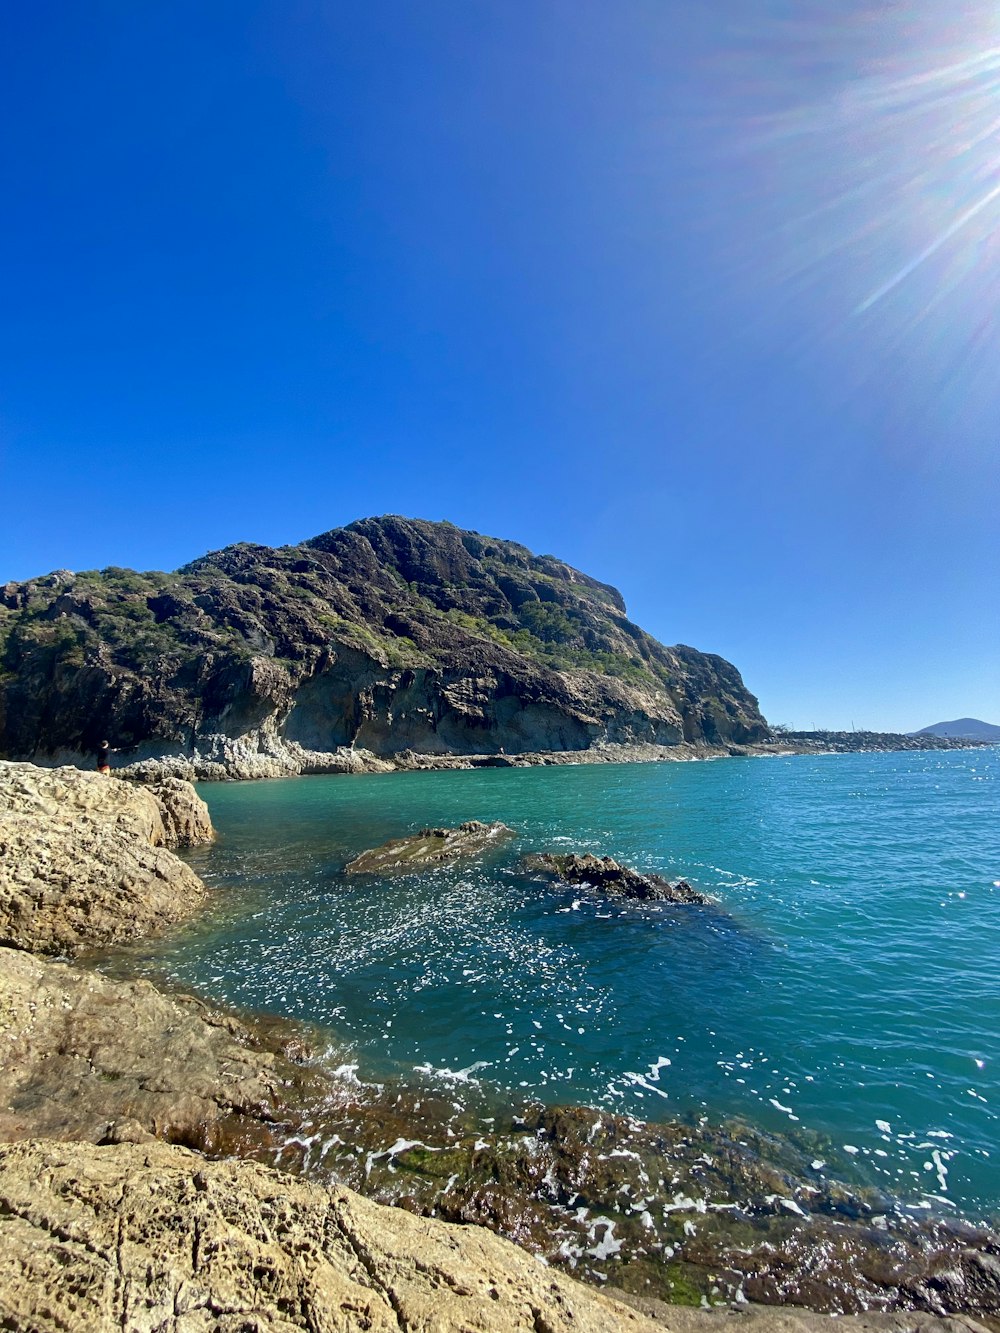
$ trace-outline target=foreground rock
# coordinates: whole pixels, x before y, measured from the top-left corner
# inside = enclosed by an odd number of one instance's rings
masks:
[[[469,821],[456,828],[427,828],[412,836],[391,841],[377,848],[366,851],[347,864],[344,871],[349,874],[366,873],[377,874],[410,873],[433,867],[442,863],[476,856],[514,835],[513,830],[498,822],[488,824],[478,821]]]
[[[648,900],[682,903],[706,903],[712,900],[682,880],[673,884],[659,876],[642,874],[617,862],[608,856],[600,858],[592,854],[556,854],[546,853],[528,856],[524,861],[528,869],[549,874],[571,885],[590,886],[610,895],[643,901]]]
[[[212,1155],[233,1154],[321,1181],[335,1178],[379,1200],[454,1222],[481,1224],[543,1256],[550,1265],[648,1297],[698,1304],[701,1298],[799,1304],[830,1311],[921,1309],[938,1315],[962,1310],[987,1320],[1000,1306],[1000,1251],[994,1236],[901,1214],[886,1200],[852,1191],[810,1168],[810,1155],[744,1126],[647,1125],[588,1109],[530,1108],[485,1122],[483,1108],[462,1111],[452,1096],[422,1086],[373,1088],[329,1075],[293,1046],[295,1031],[273,1024],[258,1030],[186,997],[161,994],[145,981],[121,982],[12,950],[0,950],[0,1139],[25,1140],[39,1136],[99,1144],[178,1142]],[[199,1235],[199,1214],[178,1205],[170,1225]],[[71,1174],[80,1159],[67,1143],[64,1163]],[[289,1204],[288,1226],[299,1225]],[[4,1208],[0,1166],[0,1219]]]
[[[833,1323],[801,1310],[752,1310],[742,1314],[685,1311],[633,1297],[624,1302],[553,1272],[523,1251],[479,1228],[459,1227],[373,1204],[342,1185],[326,1189],[247,1162],[209,1162],[182,1148],[159,1144],[96,1147],[37,1141],[0,1148],[0,1323],[15,1333],[266,1333],[424,1330],[435,1333],[652,1333],[665,1327],[677,1333],[712,1333],[717,1324],[745,1333],[807,1333],[846,1328],[852,1333],[976,1333],[984,1327],[971,1319],[941,1319],[913,1314],[877,1315]]]
[[[150,789],[74,768],[42,769],[26,763],[0,763],[0,944],[48,954],[71,954],[88,945],[106,944],[152,933],[191,914],[203,898],[205,885],[166,847],[210,838],[211,826],[206,807],[185,783],[165,783]]]
[[[329,1086],[277,1049],[265,1049],[260,1038],[246,1026],[191,997],[165,995],[143,980],[120,982],[68,964],[40,959],[7,947],[0,954],[0,1140],[42,1137],[100,1142],[109,1139],[141,1140],[154,1136],[211,1152],[276,1150],[288,1131],[292,1105],[305,1099],[319,1102]]]
[[[637,1311],[552,1272],[524,1252],[480,1229],[455,1227],[373,1204],[344,1187],[324,1189],[245,1162],[210,1163],[181,1148],[158,1144],[98,1148],[42,1141],[0,1149],[0,1324],[16,1333],[120,1333],[121,1329],[232,1333],[262,1333],[266,1330],[426,1330],[510,1333],[610,1333],[615,1330],[652,1331],[659,1325]]]

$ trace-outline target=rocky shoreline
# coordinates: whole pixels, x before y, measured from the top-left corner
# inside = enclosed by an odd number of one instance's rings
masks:
[[[307,1032],[286,1023],[250,1021],[138,980],[119,980],[54,957],[139,938],[199,911],[205,888],[167,847],[212,836],[195,792],[176,781],[157,791],[91,774],[0,763],[0,1141],[0,1283],[0,1324],[19,1333],[66,1330],[456,1329],[594,1330],[712,1327],[713,1316],[662,1302],[733,1301],[864,1313],[864,1328],[933,1329],[944,1315],[953,1329],[1000,1328],[1000,1240],[986,1231],[911,1217],[888,1201],[810,1175],[809,1154],[740,1126],[650,1125],[581,1108],[526,1106],[463,1120],[446,1094],[419,1087],[365,1087],[314,1055]],[[824,1316],[774,1309],[737,1316],[766,1333],[825,1325]],[[571,1272],[607,1288],[580,1287]]]
[[[692,742],[672,744],[598,744],[585,749],[532,751],[509,753],[422,753],[408,749],[383,756],[362,748],[343,746],[328,752],[311,750],[269,734],[248,738],[213,737],[190,754],[160,753],[122,763],[115,771],[123,778],[144,783],[157,783],[171,778],[189,781],[223,781],[298,776],[582,765],[687,762],[722,758],[777,757],[839,753],[906,751],[945,751],[981,748],[994,742],[929,736],[908,736],[889,733],[816,732],[790,734],[748,744]],[[87,756],[61,752],[60,763],[86,764]]]

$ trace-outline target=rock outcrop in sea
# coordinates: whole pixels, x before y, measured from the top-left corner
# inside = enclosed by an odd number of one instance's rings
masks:
[[[590,853],[575,853],[565,854],[543,853],[526,856],[525,862],[527,869],[552,876],[568,884],[592,887],[603,893],[639,901],[656,901],[704,904],[710,901],[707,895],[695,889],[683,879],[672,883],[660,876],[644,874],[622,865],[609,856],[598,857]]]
[[[767,739],[768,727],[734,665],[686,646],[665,647],[629,620],[620,593],[550,556],[535,556],[523,546],[440,523],[385,517],[360,521],[289,548],[241,544],[202,557],[173,575],[114,568],[78,574],[63,571],[0,588],[0,755],[53,762],[93,755],[103,738],[120,751],[120,764],[167,758],[178,776],[271,776],[289,772],[340,771],[407,751],[435,755],[571,752],[602,745],[743,745]]]
[[[364,851],[346,865],[345,874],[379,874],[412,873],[432,868],[443,863],[477,856],[513,836],[513,830],[499,822],[489,823],[473,820],[454,828],[426,828],[411,836],[393,840],[377,848]]]

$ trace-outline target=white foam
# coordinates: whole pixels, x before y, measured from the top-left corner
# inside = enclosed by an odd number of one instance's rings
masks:
[[[947,1180],[948,1170],[944,1163],[941,1152],[935,1148],[931,1153],[931,1157],[938,1180],[940,1188],[943,1192],[947,1190]]]
[[[600,1241],[585,1252],[598,1260],[605,1260],[618,1253],[622,1247],[622,1242],[614,1237],[615,1221],[600,1218],[598,1223],[592,1228],[590,1233],[592,1237],[596,1232],[596,1225],[603,1223],[606,1229]]]
[[[414,1071],[438,1078],[445,1082],[478,1085],[480,1081],[472,1076],[477,1071],[489,1067],[491,1062],[478,1061],[465,1068],[456,1071],[448,1067],[435,1067],[429,1062],[414,1066]]]

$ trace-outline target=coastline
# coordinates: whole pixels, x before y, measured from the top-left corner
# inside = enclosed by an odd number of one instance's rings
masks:
[[[809,1179],[804,1153],[744,1125],[652,1124],[581,1107],[509,1106],[489,1131],[458,1119],[445,1092],[360,1085],[308,1050],[308,1034],[294,1024],[261,1022],[136,981],[116,982],[89,968],[38,958],[27,935],[19,948],[0,949],[5,974],[18,973],[17,987],[5,982],[4,1022],[11,1035],[37,1034],[33,1057],[15,1043],[7,1049],[7,1093],[17,1122],[0,1133],[19,1142],[45,1133],[60,1144],[6,1154],[8,1176],[0,1176],[8,1233],[30,1213],[17,1172],[68,1170],[100,1192],[104,1159],[131,1180],[138,1195],[149,1185],[142,1160],[155,1160],[157,1177],[189,1178],[193,1169],[175,1156],[193,1148],[229,1162],[202,1166],[207,1192],[248,1190],[251,1179],[290,1197],[289,1170],[308,1188],[342,1192],[345,1184],[425,1217],[429,1249],[441,1221],[479,1223],[593,1283],[631,1287],[636,1300],[768,1302],[847,1312],[912,1308],[937,1316],[962,1312],[986,1320],[1000,1303],[1000,1241],[990,1234],[894,1212],[885,1199]],[[146,809],[145,789],[91,775],[17,767],[39,789],[33,819],[43,831],[66,817],[78,828],[82,809],[55,793],[57,784]],[[594,1328],[642,1327],[610,1305],[600,1307]],[[87,803],[81,814],[99,830],[122,825],[119,807],[103,815]],[[132,839],[144,846],[157,833],[130,815]],[[561,1298],[586,1309],[586,1299],[559,1277]],[[286,1176],[255,1177],[253,1161],[279,1167]],[[118,939],[141,938],[147,928],[128,920]],[[162,877],[164,851],[146,868],[150,884]],[[480,1231],[463,1224],[460,1244],[476,1247]],[[181,916],[197,914],[203,895],[184,904]],[[648,1315],[671,1325],[672,1305]],[[48,1200],[44,1229],[58,1213],[57,1201]],[[2,1304],[15,1277],[7,1270],[0,1292]],[[567,1327],[546,1307],[547,1328]],[[759,1318],[780,1318],[783,1310],[772,1307]],[[161,1150],[156,1138],[184,1146]],[[194,1205],[178,1197],[182,1217]],[[397,1216],[378,1224],[391,1233]],[[133,1040],[121,1039],[123,1019]],[[919,1327],[918,1312],[903,1327]]]
[[[539,750],[510,753],[491,751],[479,753],[430,753],[408,750],[380,755],[369,750],[343,747],[327,752],[309,750],[271,734],[236,738],[218,736],[210,738],[204,748],[185,755],[163,751],[125,762],[115,770],[118,776],[143,783],[155,783],[171,777],[194,782],[319,775],[344,775],[395,772],[464,770],[486,768],[682,762],[735,758],[780,757],[823,754],[910,751],[945,751],[990,748],[997,742],[870,732],[795,733],[749,744],[682,742],[670,745],[604,743],[569,751]],[[52,757],[52,763],[90,766],[85,755],[61,753]]]
[[[740,1119],[720,1120],[700,1116],[646,1121],[590,1105],[548,1105],[483,1086],[467,1071],[458,1071],[464,1100],[456,1102],[453,1082],[427,1074],[378,1082],[363,1080],[329,1036],[293,1021],[239,1013],[231,1019],[252,1034],[252,1043],[284,1060],[290,1040],[300,1066],[288,1085],[295,1088],[268,1124],[234,1135],[216,1147],[308,1181],[345,1184],[370,1199],[448,1222],[487,1228],[591,1286],[668,1307],[808,1309],[820,1316],[847,1317],[906,1311],[913,1317],[973,1315],[996,1333],[1000,1306],[1000,1233],[988,1225],[905,1205],[874,1187],[850,1184],[812,1159],[833,1149],[829,1141],[761,1130]]]

